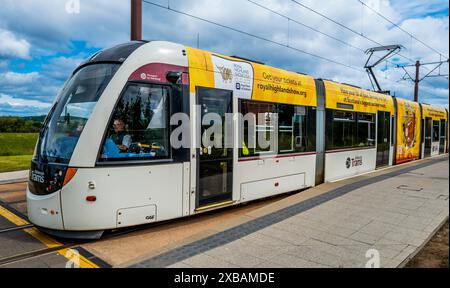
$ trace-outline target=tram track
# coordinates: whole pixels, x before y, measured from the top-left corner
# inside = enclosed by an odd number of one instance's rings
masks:
[[[146,225],[139,226],[109,231],[101,238],[97,240],[81,241],[63,244],[59,246],[48,248],[46,248],[18,254],[0,259],[0,268],[13,264],[18,262],[25,261],[44,256],[54,253],[60,253],[65,250],[72,249],[76,250],[81,247],[81,245],[88,243],[93,243],[111,240],[118,237],[127,235],[127,234],[161,226],[168,223],[164,222],[159,222]],[[39,229],[35,225],[31,224],[26,225],[8,228],[0,230],[0,234],[11,233],[18,231],[35,228],[35,229]]]
[[[64,255],[71,249],[78,251],[79,250],[85,250],[83,245],[88,244],[92,244],[110,241],[120,237],[159,227],[165,225],[169,225],[172,223],[176,223],[178,219],[124,228],[113,230],[107,230],[100,239],[94,240],[76,240],[68,241],[65,239],[55,238],[40,231],[38,227],[30,223],[26,214],[26,211],[23,213],[11,206],[14,205],[23,203],[27,201],[19,198],[24,196],[19,194],[15,197],[9,197],[12,201],[5,201],[5,195],[8,193],[26,193],[22,187],[17,187],[17,189],[10,189],[10,187],[5,187],[8,192],[1,194],[3,188],[0,183],[0,208],[3,208],[23,220],[23,224],[17,226],[0,229],[0,236],[20,231],[26,232],[36,238],[36,234],[41,234],[52,239],[54,244],[52,245],[48,245],[43,242],[47,247],[37,250],[20,252],[15,255],[9,255],[0,259],[0,268],[41,257],[54,253],[57,253],[63,257],[70,258]],[[202,215],[192,216],[195,217],[202,217]],[[104,262],[101,258],[96,258],[98,259]]]
[[[141,231],[146,229],[153,228],[166,224],[164,221],[160,223],[156,223],[134,227],[117,230],[109,232],[104,236],[98,240],[82,241],[70,243],[63,244],[60,246],[50,248],[46,248],[15,255],[7,257],[0,259],[0,268],[19,262],[29,260],[57,252],[70,249],[75,249],[81,245],[88,243],[93,243],[97,242],[106,241],[122,236],[135,232]],[[0,234],[10,233],[27,229],[34,228],[38,229],[35,225],[31,224],[26,225],[8,228],[0,230]]]
[[[0,229],[0,236],[21,231],[33,234],[37,232],[32,230],[37,228],[34,224],[30,223],[25,211],[19,211],[19,209],[15,208],[16,205],[26,203],[26,199],[23,199],[25,192],[24,187],[20,187],[26,184],[26,181],[20,181],[12,183],[0,183],[0,208],[2,208],[10,213],[14,214],[20,221],[13,226]],[[0,267],[2,267],[22,261],[24,261],[57,252],[65,249],[69,249],[80,244],[81,243],[57,243],[60,245],[52,245],[52,247],[48,247],[31,251],[27,251],[22,253],[18,253],[14,255],[5,257],[0,259]]]
[[[26,200],[15,200],[17,201],[7,202],[8,205],[13,205],[26,203]]]
[[[28,222],[29,220],[27,215],[22,212],[11,206],[11,202],[6,202],[0,199],[0,207],[4,208],[5,209],[19,217],[23,220]],[[20,201],[20,203],[25,203],[26,201],[26,200],[24,201]],[[16,204],[20,204],[18,203],[12,203],[12,205]]]
[[[22,261],[24,261],[43,256],[63,250],[77,247],[77,246],[81,244],[76,243],[78,244],[65,244],[61,246],[49,248],[41,249],[21,254],[17,254],[13,256],[7,257],[0,259],[0,268],[12,264]]]
[[[165,224],[164,223],[155,223],[139,226],[115,230],[106,231],[103,237],[97,240],[85,241],[67,242],[61,239],[57,239],[57,243],[61,245],[51,245],[54,247],[48,247],[41,249],[20,253],[10,256],[5,257],[0,259],[0,268],[20,262],[30,260],[48,255],[54,253],[60,253],[63,257],[68,250],[73,249],[81,248],[81,245],[88,243],[92,243],[101,241],[105,241],[131,233],[159,226]],[[26,212],[22,212],[13,207],[13,205],[25,203],[26,200],[21,199],[22,195],[15,196],[12,201],[7,201],[5,195],[16,193],[20,194],[24,194],[25,192],[22,187],[12,188],[5,186],[7,184],[0,184],[0,208],[2,208],[13,214],[22,220],[25,225],[14,226],[0,229],[0,235],[6,235],[9,233],[14,233],[20,231],[26,232],[33,229],[40,230],[35,225],[30,223],[28,218]],[[2,190],[3,186],[7,189]],[[22,182],[21,185],[27,182]]]
[[[105,235],[100,239],[92,241],[77,241],[67,242],[61,239],[57,239],[56,244],[50,245],[53,247],[48,247],[41,249],[20,253],[10,256],[5,257],[0,259],[0,267],[5,267],[12,264],[37,258],[54,253],[58,253],[63,255],[67,252],[66,250],[81,248],[82,244],[109,240],[113,238],[128,234],[134,232],[162,225],[161,223],[153,223],[155,224],[145,225],[110,231],[105,232]],[[33,229],[40,230],[34,224],[30,223],[25,211],[20,211],[12,206],[19,204],[26,203],[26,200],[21,199],[25,193],[23,187],[19,187],[27,182],[21,182],[19,183],[0,183],[0,207],[20,218],[24,224],[0,229],[0,235],[6,235],[9,233],[14,233],[20,231],[28,232]],[[12,201],[7,201],[9,194],[19,194],[19,195],[11,197]],[[38,231],[35,231],[31,234],[34,234]]]
[[[33,224],[28,224],[30,225],[17,226],[8,228],[0,229],[0,234],[10,233],[11,232],[20,231],[26,229],[33,228],[36,226]]]
[[[24,199],[26,194],[25,187],[21,187],[19,186],[24,185],[28,182],[23,181],[18,183],[0,183],[0,206],[21,218],[26,221],[29,221],[25,211],[21,211],[13,206],[20,204],[26,203],[26,199]],[[6,189],[2,189],[2,188],[6,186]],[[7,187],[11,185],[13,187]],[[7,197],[12,196],[13,197]]]

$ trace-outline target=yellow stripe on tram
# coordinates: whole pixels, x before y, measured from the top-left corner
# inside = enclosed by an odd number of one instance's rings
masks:
[[[67,248],[56,251],[57,253],[69,260],[73,262],[75,254],[78,259],[77,263],[80,268],[99,268],[99,266],[95,264],[74,250],[74,249]],[[27,233],[42,243],[49,248],[56,248],[65,246],[47,235],[41,232],[35,228],[28,228],[23,231]],[[17,226],[22,226],[29,225],[30,223],[1,206],[0,207],[0,215],[9,221]]]

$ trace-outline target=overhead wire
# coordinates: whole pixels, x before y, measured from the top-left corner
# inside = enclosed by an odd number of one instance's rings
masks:
[[[364,72],[364,70],[332,59],[297,48],[293,47],[290,45],[273,40],[257,35],[226,25],[210,20],[182,11],[173,8],[169,6],[165,6],[158,3],[153,2],[146,0],[141,0],[145,3],[157,7],[171,11],[175,13],[193,18],[222,28],[242,34],[263,41],[280,46],[287,48],[300,53],[304,54],[332,63],[360,72]]]
[[[386,46],[381,43],[371,38],[340,22],[304,4],[296,0],[290,0],[290,1],[307,10],[341,27],[346,30],[375,44],[379,46]],[[400,53],[397,54],[397,55],[411,62],[416,62],[413,59]]]
[[[144,3],[182,15],[207,23],[244,35],[279,46],[307,55],[338,65],[348,68],[361,73],[366,73],[366,71],[360,68],[349,65],[302,49],[291,47],[289,39],[288,39],[287,44],[270,39],[233,27],[226,25],[207,19],[182,11],[176,9],[170,6],[170,3],[166,6],[147,0],[142,0]],[[290,21],[311,30],[350,47],[365,52],[362,48],[356,46],[336,37],[328,34],[313,27],[278,12],[263,5],[251,0],[246,0],[249,2],[288,20],[288,26]],[[384,46],[376,41],[333,19],[295,0],[290,0],[293,2],[323,17],[339,26],[372,42],[378,45]],[[385,76],[385,79],[398,85],[402,85],[411,89],[410,85],[404,83],[400,83]],[[403,58],[413,61],[413,60],[399,54]],[[389,61],[388,61],[390,64],[395,64]],[[288,33],[288,37],[289,37],[290,30]]]
[[[360,3],[365,7],[373,12],[383,19],[397,28],[401,31],[409,36],[413,39],[422,44],[423,45],[436,53],[441,56],[446,56],[444,57],[448,58],[448,54],[443,53],[432,47],[414,35],[407,31],[399,25],[394,22],[372,7],[367,4],[363,1],[359,0],[355,0]]]

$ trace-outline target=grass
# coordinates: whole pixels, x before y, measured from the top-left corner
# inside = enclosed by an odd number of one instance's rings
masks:
[[[12,156],[29,155],[33,155],[35,145],[37,141],[38,134],[34,133],[0,133],[0,156]]]
[[[17,171],[29,169],[34,148],[37,141],[38,134],[34,133],[0,133],[0,173]]]
[[[18,156],[0,156],[0,173],[6,172],[10,172],[24,170],[28,170],[30,167],[32,155],[20,155]]]

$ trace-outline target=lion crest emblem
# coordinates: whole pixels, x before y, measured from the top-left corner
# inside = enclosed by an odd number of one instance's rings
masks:
[[[416,117],[415,113],[413,110],[409,110],[404,118],[403,131],[403,141],[405,144],[407,150],[415,146],[415,135]]]
[[[229,68],[224,67],[226,66],[217,66],[216,64],[216,66],[220,73],[222,78],[223,82],[228,83],[232,83],[233,77],[232,70]]]

